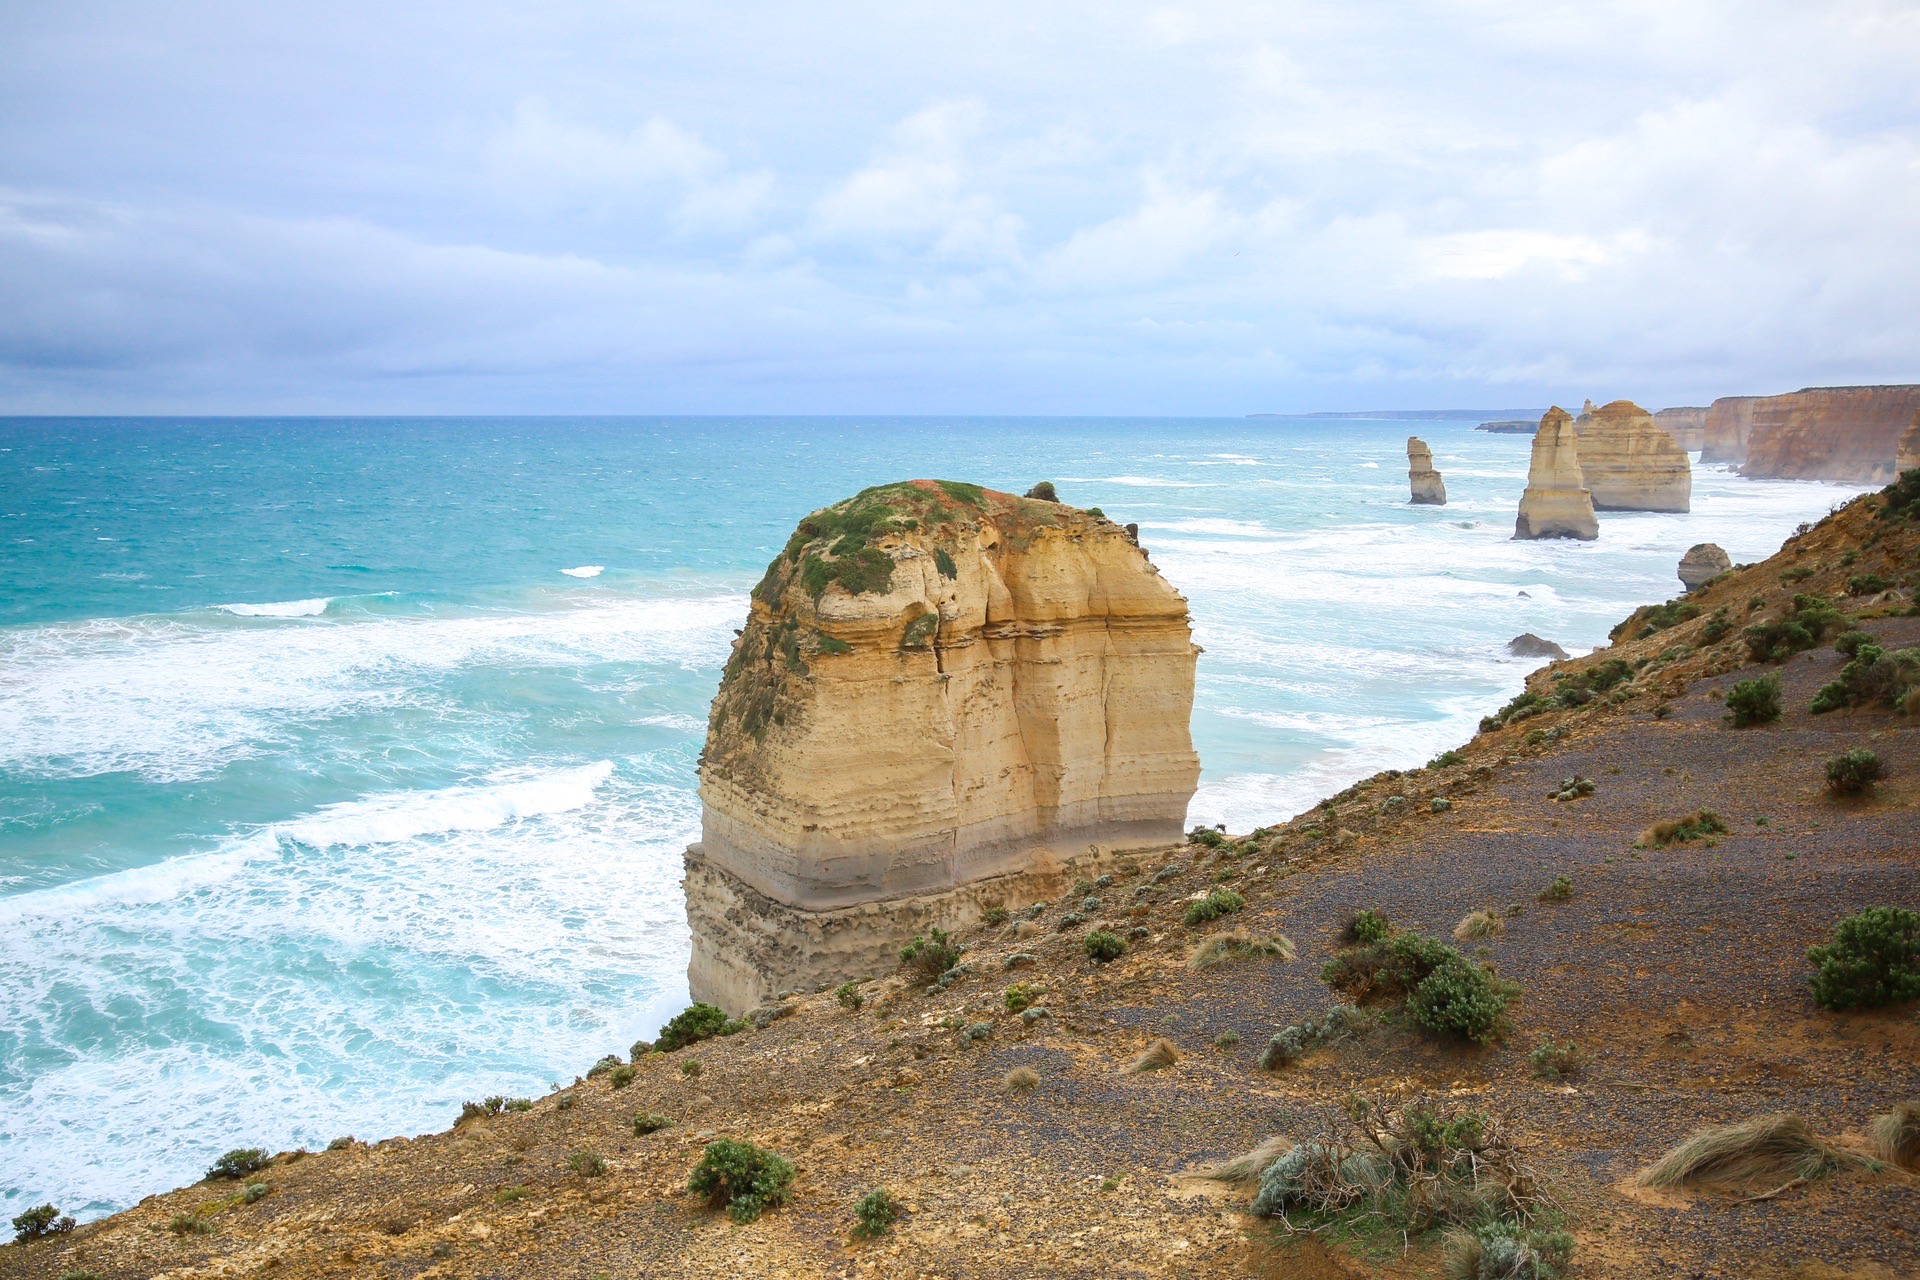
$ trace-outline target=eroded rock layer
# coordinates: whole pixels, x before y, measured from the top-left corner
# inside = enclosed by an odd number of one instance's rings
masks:
[[[1920,469],[1920,410],[1916,410],[1912,420],[1902,437],[1897,450],[1895,464],[1895,471],[1902,474],[1910,470]]]
[[[1920,407],[1920,384],[1811,388],[1759,400],[1753,405],[1751,430],[1742,474],[1755,478],[1813,479],[1838,483],[1883,484],[1893,479],[1899,443]]]
[[[1704,448],[1705,424],[1708,409],[1704,407],[1671,407],[1659,410],[1653,414],[1654,423],[1674,439],[1682,449],[1691,452],[1699,452]]]
[[[1746,461],[1754,407],[1763,398],[1752,396],[1732,396],[1715,399],[1708,409],[1703,430],[1702,463],[1739,466]]]
[[[1568,538],[1591,540],[1599,535],[1593,500],[1584,482],[1578,442],[1570,415],[1555,405],[1543,417],[1533,440],[1527,486],[1519,503],[1515,539]]]
[[[1578,443],[1580,469],[1596,510],[1637,510],[1683,512],[1690,510],[1691,470],[1688,455],[1671,436],[1656,426],[1651,415],[1629,400],[1616,400],[1582,415]]]
[[[1418,437],[1409,437],[1407,443],[1411,497],[1411,504],[1443,505],[1447,502],[1443,478],[1433,467],[1430,447]]]
[[[1677,565],[1677,575],[1689,591],[1699,588],[1731,567],[1731,561],[1724,549],[1713,543],[1703,543],[1692,546]]]
[[[1199,771],[1189,732],[1195,657],[1185,603],[1124,530],[1096,514],[949,482],[918,481],[880,487],[807,517],[758,587],[712,708],[701,768],[702,841],[688,850],[688,909],[695,936],[692,993],[738,1009],[776,989],[872,974],[903,939],[934,924],[962,924],[1028,893],[1046,894],[1070,862],[1078,868],[1178,842]]]

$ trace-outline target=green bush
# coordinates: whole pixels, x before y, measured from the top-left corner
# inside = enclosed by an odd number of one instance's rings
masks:
[[[730,1021],[724,1011],[711,1004],[696,1001],[664,1026],[654,1045],[656,1052],[669,1052],[727,1033]]]
[[[1854,656],[1862,644],[1874,645],[1878,644],[1874,636],[1864,630],[1850,629],[1836,638],[1832,647],[1839,653],[1850,658]]]
[[[632,1122],[632,1129],[635,1137],[646,1136],[670,1127],[674,1124],[672,1119],[661,1114],[648,1112],[634,1115]]]
[[[1842,615],[1827,601],[1811,595],[1795,594],[1790,612],[1782,617],[1747,626],[1742,633],[1753,661],[1779,662],[1798,653],[1814,648],[1825,634],[1843,623]]]
[[[1828,788],[1836,793],[1853,794],[1867,790],[1882,777],[1882,764],[1877,754],[1867,748],[1854,748],[1829,760],[1826,765],[1826,779]]]
[[[931,930],[931,938],[924,938],[918,935],[900,951],[900,962],[918,971],[929,980],[937,979],[958,964],[964,948],[953,942],[945,930],[936,927]]]
[[[1658,605],[1646,607],[1609,632],[1609,640],[1618,641],[1626,630],[1633,629],[1632,639],[1641,639],[1690,620],[1700,615],[1702,609],[1697,605],[1680,598]],[[1636,618],[1639,625],[1634,629]]]
[[[1876,513],[1876,518],[1884,520],[1907,518],[1920,519],[1920,470],[1902,472],[1895,482],[1880,492],[1885,501]]]
[[[1344,941],[1364,945],[1370,945],[1385,942],[1392,932],[1392,925],[1382,913],[1367,908],[1355,914],[1344,928],[1342,936]]]
[[[76,1224],[72,1217],[61,1215],[55,1206],[50,1203],[28,1209],[11,1220],[15,1234],[15,1244],[22,1244],[48,1236],[64,1234],[73,1230]]]
[[[1880,705],[1898,706],[1910,688],[1920,683],[1920,649],[1906,649],[1889,653],[1869,640],[1856,644],[1851,660],[1843,666],[1837,677],[1816,692],[1809,709],[1817,715],[1844,708]]]
[[[1567,875],[1556,875],[1550,884],[1536,895],[1539,901],[1567,901],[1573,896],[1573,883]]]
[[[621,1065],[609,1072],[608,1077],[611,1088],[617,1090],[627,1087],[634,1080],[636,1073],[635,1068],[629,1065]]]
[[[1479,730],[1483,733],[1495,731],[1548,708],[1548,698],[1529,692],[1521,692],[1492,716],[1483,717],[1479,724]]]
[[[1592,1055],[1570,1041],[1562,1045],[1547,1037],[1528,1054],[1528,1061],[1534,1077],[1555,1080],[1580,1074],[1592,1060]]]
[[[165,1225],[168,1231],[176,1235],[211,1235],[214,1229],[213,1224],[194,1213],[183,1212],[175,1214]]]
[[[885,1189],[875,1189],[862,1196],[854,1205],[855,1224],[851,1233],[856,1239],[875,1239],[889,1230],[899,1217],[899,1207]]]
[[[1218,849],[1228,843],[1224,833],[1212,827],[1196,826],[1187,835],[1187,842],[1209,848]]]
[[[1871,1008],[1920,999],[1920,914],[1899,908],[1873,906],[1839,923],[1832,942],[1810,948],[1807,954],[1817,969],[1810,979],[1814,1000],[1829,1009]]]
[[[604,1175],[607,1171],[606,1162],[599,1154],[590,1150],[582,1150],[570,1154],[567,1161],[569,1171],[586,1178],[596,1178]]]
[[[726,1207],[733,1221],[744,1224],[756,1220],[763,1211],[786,1202],[796,1170],[789,1160],[749,1142],[723,1138],[710,1143],[688,1179],[689,1191],[706,1196],[713,1207]]]
[[[1740,728],[1777,721],[1781,716],[1781,682],[1775,675],[1736,682],[1726,695],[1725,702],[1733,727]]]
[[[842,1008],[852,1011],[856,1011],[863,1007],[866,997],[859,991],[857,982],[848,981],[836,989],[835,994],[836,1001]]]
[[[999,927],[1005,925],[1010,918],[1010,913],[1006,907],[996,906],[987,910],[983,916],[984,923],[991,927]]]
[[[1859,596],[1878,593],[1890,589],[1895,583],[1874,573],[1850,576],[1847,580],[1847,591],[1850,596]]]
[[[1245,905],[1244,897],[1231,889],[1219,888],[1212,891],[1203,898],[1189,903],[1184,914],[1184,922],[1189,925],[1203,924],[1242,910]]]
[[[1089,933],[1084,940],[1083,946],[1088,957],[1097,963],[1108,963],[1125,954],[1127,947],[1126,941],[1110,931],[1102,929]]]
[[[1043,989],[1037,984],[1018,982],[1007,987],[1003,994],[1005,1006],[1009,1013],[1020,1013],[1035,1004],[1043,993]]]
[[[342,1136],[331,1140],[328,1144],[326,1150],[332,1152],[352,1149],[355,1144],[355,1139],[350,1136]]]
[[[1373,997],[1405,1000],[1409,1020],[1428,1030],[1485,1043],[1505,1032],[1505,1008],[1520,988],[1497,978],[1487,967],[1473,964],[1452,947],[1423,934],[1401,933],[1382,943],[1374,943],[1338,954],[1322,968],[1322,981],[1358,1002]]]
[[[1466,757],[1456,750],[1448,749],[1430,760],[1425,767],[1430,770],[1440,769],[1463,763]]]
[[[242,1196],[244,1203],[250,1204],[256,1203],[270,1193],[271,1188],[267,1183],[255,1181],[246,1185]]]
[[[272,1161],[266,1150],[255,1148],[237,1148],[228,1151],[216,1160],[205,1177],[238,1180],[267,1167]]]
[[[1700,636],[1702,643],[1710,645],[1717,643],[1733,630],[1733,623],[1728,619],[1726,609],[1722,608],[1716,610],[1702,626]]]

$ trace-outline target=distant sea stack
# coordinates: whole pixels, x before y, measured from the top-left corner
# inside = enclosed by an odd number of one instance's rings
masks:
[[[1914,417],[1902,437],[1896,453],[1895,470],[1901,474],[1911,470],[1920,469],[1920,410],[1916,410]]]
[[[1920,384],[1811,388],[1755,401],[1742,474],[1752,478],[1808,479],[1851,484],[1884,484],[1893,480],[1900,441],[1920,409]]]
[[[1431,450],[1427,444],[1418,437],[1408,437],[1407,447],[1412,504],[1445,505],[1447,500],[1443,479],[1433,467]]]
[[[1692,546],[1678,564],[1677,575],[1690,592],[1732,568],[1730,557],[1720,546],[1710,543],[1703,543]]]
[[[1672,407],[1659,410],[1652,415],[1655,425],[1670,435],[1682,449],[1689,452],[1700,452],[1704,446],[1706,416],[1709,411],[1706,407]]]
[[[1065,883],[1179,843],[1200,767],[1189,734],[1195,666],[1186,602],[1118,525],[1087,511],[951,482],[913,481],[874,488],[806,517],[759,584],[713,705],[701,764],[702,840],[686,852],[686,894],[692,935],[691,994],[737,1013],[775,992],[891,971],[901,943],[934,927],[966,927],[990,909],[1056,896]]]
[[[1687,512],[1690,508],[1691,468],[1687,453],[1672,437],[1655,425],[1652,416],[1631,401],[1617,400],[1582,414],[1578,442],[1580,469],[1596,510]]]
[[[1763,398],[1754,396],[1730,396],[1717,399],[1709,406],[1703,430],[1702,463],[1741,466],[1746,460],[1754,406]]]
[[[1527,487],[1520,501],[1514,539],[1571,538],[1590,540],[1598,537],[1598,524],[1591,495],[1584,482],[1578,446],[1570,415],[1556,405],[1543,416],[1533,441]]]

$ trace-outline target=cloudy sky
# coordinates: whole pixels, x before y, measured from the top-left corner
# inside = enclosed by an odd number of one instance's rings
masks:
[[[1158,4],[1108,0],[592,3],[12,0],[0,10],[0,411],[1225,413],[1417,406],[1501,407],[1627,395],[1654,407],[1816,383],[1920,380],[1920,4],[1878,2],[1434,0]]]

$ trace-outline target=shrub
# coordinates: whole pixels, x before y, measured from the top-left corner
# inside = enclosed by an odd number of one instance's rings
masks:
[[[1876,518],[1883,520],[1899,519],[1903,517],[1920,519],[1920,471],[1902,472],[1895,482],[1881,491],[1881,495],[1885,500],[1876,513]]]
[[[64,1234],[73,1230],[76,1224],[72,1217],[62,1215],[54,1205],[50,1203],[25,1210],[11,1220],[15,1235],[15,1244],[22,1244],[48,1236]]]
[[[1908,1101],[1895,1105],[1889,1112],[1874,1116],[1867,1126],[1867,1133],[1876,1156],[1887,1163],[1906,1168],[1920,1167],[1920,1102]]]
[[[1028,490],[1024,496],[1030,499],[1057,503],[1059,501],[1055,487],[1052,482],[1043,480],[1037,483]]]
[[[661,1114],[648,1112],[634,1115],[632,1122],[633,1135],[640,1138],[673,1126],[672,1119]]]
[[[1133,1074],[1157,1071],[1173,1065],[1179,1060],[1179,1054],[1172,1042],[1164,1038],[1155,1038],[1125,1069],[1126,1073]]]
[[[243,1202],[247,1204],[257,1203],[261,1199],[268,1195],[271,1189],[265,1182],[251,1182],[245,1186],[242,1196]]]
[[[267,1167],[271,1162],[271,1157],[261,1148],[235,1148],[220,1156],[208,1171],[206,1177],[238,1180]]]
[[[1826,779],[1828,788],[1836,793],[1853,794],[1867,790],[1882,777],[1882,764],[1877,754],[1867,748],[1854,748],[1829,760],[1826,765]]]
[[[1780,618],[1763,621],[1746,627],[1742,633],[1753,661],[1779,662],[1816,646],[1824,634],[1842,623],[1842,616],[1830,603],[1815,596],[1798,594],[1793,597],[1791,610]]]
[[[689,1058],[682,1061],[680,1065],[680,1070],[684,1077],[691,1080],[699,1077],[702,1072],[702,1065],[698,1059]]]
[[[918,935],[900,951],[901,963],[921,973],[927,980],[936,980],[958,964],[964,947],[953,942],[945,930],[936,927],[931,930],[931,938],[924,938]]]
[[[1861,596],[1885,591],[1896,585],[1892,581],[1873,573],[1850,576],[1847,580],[1847,591],[1850,596]]]
[[[1448,749],[1430,760],[1425,767],[1430,770],[1440,769],[1463,763],[1466,757],[1456,750]]]
[[[1371,945],[1385,942],[1392,932],[1392,927],[1386,916],[1377,911],[1367,908],[1355,914],[1348,922],[1342,932],[1342,940],[1352,944]]]
[[[1003,1088],[1012,1093],[1025,1093],[1036,1087],[1040,1082],[1040,1077],[1037,1071],[1030,1067],[1020,1066],[1009,1071],[1003,1079]]]
[[[1010,985],[1004,990],[1005,1007],[1009,1013],[1020,1013],[1037,1002],[1043,993],[1043,989],[1040,985],[1021,982]]]
[[[1107,963],[1117,959],[1127,951],[1127,942],[1109,930],[1100,929],[1089,933],[1084,940],[1083,944],[1086,955],[1097,963]]]
[[[1592,1061],[1592,1055],[1580,1049],[1572,1040],[1561,1046],[1549,1038],[1544,1040],[1529,1053],[1528,1061],[1534,1076],[1545,1079],[1558,1079],[1579,1074]]]
[[[516,1186],[503,1189],[495,1194],[494,1199],[497,1204],[506,1205],[518,1202],[530,1196],[530,1191],[525,1186]]]
[[[194,1213],[182,1212],[169,1219],[166,1225],[167,1230],[176,1235],[211,1235],[214,1229],[212,1224]]]
[[[634,1080],[636,1073],[635,1068],[629,1065],[622,1065],[615,1068],[607,1074],[612,1089],[617,1090],[627,1087]]]
[[[1725,701],[1733,727],[1740,728],[1777,721],[1781,715],[1781,682],[1775,675],[1736,682],[1726,696]]]
[[[1857,629],[1850,629],[1836,638],[1833,647],[1836,651],[1849,658],[1853,657],[1862,645],[1878,645],[1878,641],[1868,632]]]
[[[1482,907],[1469,913],[1454,926],[1453,935],[1458,940],[1477,940],[1496,936],[1504,932],[1504,920],[1494,907]]]
[[[588,1079],[595,1079],[622,1065],[621,1059],[616,1055],[608,1054],[595,1062],[586,1073]],[[497,1114],[504,1105],[504,1098],[488,1098],[489,1109],[487,1114]]]
[[[1698,605],[1681,599],[1674,599],[1659,605],[1648,606],[1638,611],[1624,622],[1615,626],[1609,633],[1609,640],[1618,641],[1625,632],[1632,631],[1631,639],[1641,639],[1695,618],[1702,612]]]
[[[1562,1231],[1540,1231],[1505,1223],[1483,1224],[1471,1230],[1456,1229],[1446,1236],[1442,1275],[1448,1280],[1558,1280],[1570,1260],[1574,1243],[1571,1236]]]
[[[1480,720],[1479,731],[1485,733],[1502,728],[1547,709],[1548,700],[1543,696],[1529,692],[1523,692],[1512,699],[1496,713]]]
[[[867,1193],[856,1202],[853,1209],[855,1224],[850,1232],[854,1239],[871,1240],[883,1235],[898,1220],[899,1212],[897,1204],[885,1189],[875,1189]]]
[[[1005,925],[1011,917],[1008,908],[997,906],[987,910],[984,914],[983,919],[984,923],[992,927],[997,927]]]
[[[1681,818],[1662,821],[1644,830],[1636,840],[1636,846],[1644,848],[1665,847],[1674,843],[1687,843],[1695,840],[1706,839],[1728,832],[1727,827],[1714,810],[1703,808]]]
[[[1359,1001],[1374,996],[1405,999],[1409,1020],[1425,1029],[1485,1044],[1505,1032],[1505,1008],[1520,988],[1497,978],[1488,967],[1472,964],[1455,949],[1422,934],[1399,934],[1389,941],[1346,952],[1329,961],[1322,971],[1323,982]]]
[[[1243,909],[1245,905],[1245,897],[1230,889],[1220,888],[1212,891],[1202,898],[1189,903],[1184,914],[1185,924],[1192,925],[1207,923]]]
[[[1573,893],[1572,879],[1564,875],[1556,875],[1550,884],[1536,895],[1539,901],[1565,901],[1570,899]]]
[[[1635,1180],[1640,1186],[1659,1187],[1705,1182],[1737,1184],[1765,1180],[1771,1183],[1816,1176],[1833,1165],[1834,1149],[1817,1137],[1800,1116],[1781,1112],[1733,1124],[1699,1129],[1669,1150],[1659,1161],[1638,1173]]]
[[[1187,839],[1189,843],[1208,848],[1219,849],[1227,843],[1225,835],[1217,829],[1203,826],[1197,826],[1188,833]]]
[[[843,1008],[855,1012],[864,1006],[865,998],[859,990],[857,983],[851,981],[841,985],[835,992],[836,1001]]]
[[[1807,953],[1816,970],[1810,981],[1815,1001],[1828,1009],[1871,1008],[1920,999],[1920,914],[1899,908],[1875,906],[1839,922],[1832,943],[1811,947]]]
[[[1875,643],[1863,642],[1855,647],[1853,657],[1841,670],[1837,677],[1817,691],[1809,709],[1815,715],[1843,708],[1879,705],[1898,706],[1908,691],[1920,682],[1920,649],[1907,649],[1888,653]]]
[[[1289,1025],[1273,1036],[1259,1058],[1258,1064],[1262,1070],[1276,1070],[1289,1065],[1310,1050],[1357,1036],[1371,1025],[1371,1017],[1352,1005],[1336,1004],[1329,1007],[1318,1020],[1310,1019],[1303,1023]]]
[[[582,1150],[570,1154],[567,1161],[569,1171],[585,1178],[594,1178],[602,1176],[607,1172],[606,1161],[597,1153],[590,1150]]]
[[[328,1144],[326,1150],[330,1152],[349,1150],[355,1145],[355,1139],[350,1136],[342,1136],[331,1140]]]
[[[634,1042],[630,1047],[630,1061],[637,1064],[649,1054],[655,1051],[654,1043],[641,1039]]]
[[[670,1020],[662,1029],[653,1047],[660,1052],[671,1052],[684,1047],[725,1033],[729,1020],[724,1012],[716,1006],[703,1002],[694,1002],[685,1010]]]
[[[786,1202],[796,1170],[788,1160],[751,1142],[722,1138],[708,1144],[689,1178],[688,1189],[694,1193],[706,1196],[711,1207],[726,1207],[733,1221],[744,1224],[756,1220],[762,1212]]]
[[[1584,775],[1575,775],[1561,781],[1558,786],[1548,793],[1549,798],[1559,802],[1568,802],[1593,795],[1597,790],[1597,783],[1591,778]]]
[[[1283,935],[1256,938],[1243,928],[1211,935],[1195,946],[1188,956],[1187,967],[1198,970],[1245,959],[1277,958],[1290,961],[1296,954],[1294,944]]]
[[[1709,645],[1717,643],[1733,630],[1733,623],[1729,620],[1725,607],[1715,611],[1702,626],[1699,634],[1702,643]]]

